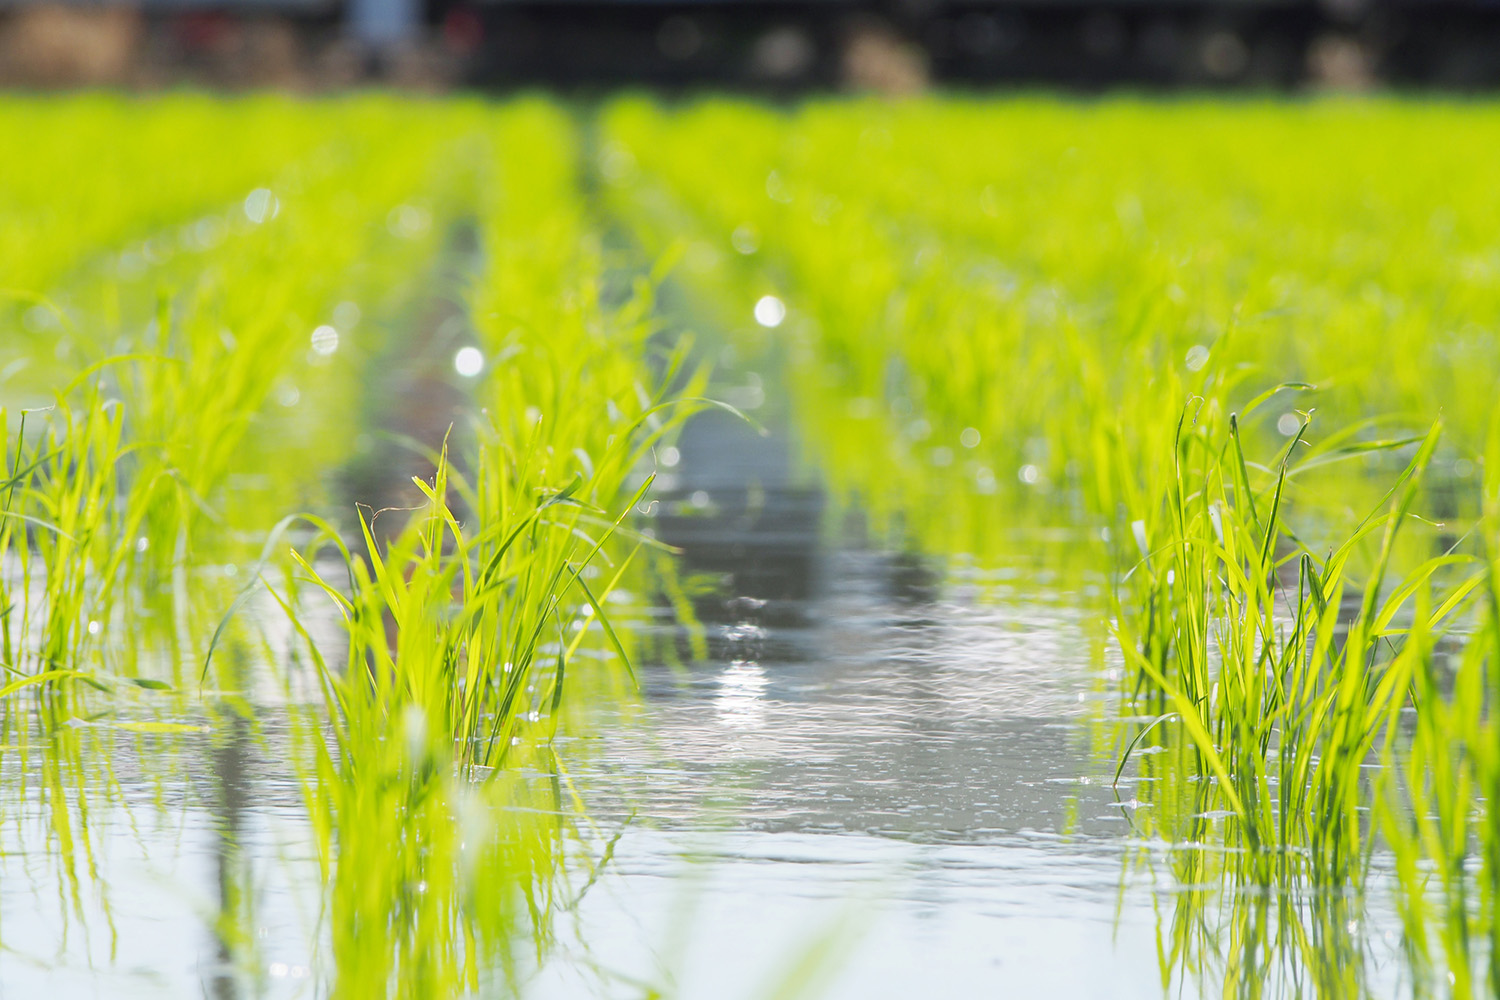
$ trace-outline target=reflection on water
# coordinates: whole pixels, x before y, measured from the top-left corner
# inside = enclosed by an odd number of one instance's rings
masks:
[[[760,663],[746,660],[737,660],[731,662],[719,678],[721,689],[715,700],[716,717],[719,725],[737,728],[761,728],[766,725],[765,692],[767,685],[766,670]],[[757,626],[746,625],[740,629],[761,632]]]
[[[242,995],[235,971],[238,955],[253,959],[254,935],[248,932],[255,927],[254,895],[244,853],[246,813],[251,806],[253,790],[247,779],[249,720],[236,711],[225,718],[212,753],[212,771],[218,799],[211,805],[218,818],[215,854],[218,888],[218,919],[214,928],[216,968],[208,978],[209,995],[216,1000],[235,1000]]]
[[[301,796],[282,768],[282,758],[253,737],[244,719],[220,732],[164,735],[104,734],[74,728],[60,733],[44,755],[38,745],[26,761],[6,755],[3,854],[0,860],[0,931],[5,935],[0,974],[6,996],[117,997],[298,995],[289,988],[295,978],[305,987],[311,974],[317,915],[317,871],[306,835]]]

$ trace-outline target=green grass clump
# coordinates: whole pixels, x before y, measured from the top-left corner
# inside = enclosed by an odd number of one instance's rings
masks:
[[[0,563],[6,570],[0,577],[0,652],[8,677],[2,689],[7,695],[39,684],[68,691],[74,678],[89,676],[93,662],[90,652],[119,595],[128,548],[117,543],[121,534],[132,538],[130,514],[114,503],[119,487],[117,472],[125,447],[120,409],[106,407],[96,391],[77,410],[62,401],[45,419],[45,433],[28,438],[23,419],[4,452],[6,479],[0,499]]]
[[[1302,544],[1283,521],[1282,500],[1294,469],[1290,461],[1297,437],[1283,450],[1276,475],[1256,490],[1233,421],[1225,429],[1203,419],[1178,441],[1179,476],[1164,536],[1131,571],[1126,598],[1116,618],[1120,646],[1134,674],[1135,704],[1182,723],[1217,791],[1198,796],[1198,811],[1227,807],[1236,819],[1230,842],[1246,847],[1250,863],[1301,866],[1307,857],[1321,876],[1341,881],[1360,864],[1364,830],[1357,811],[1367,797],[1358,772],[1383,738],[1394,739],[1397,716],[1433,631],[1450,627],[1481,579],[1472,556],[1437,556],[1389,588],[1384,580],[1395,540],[1413,504],[1415,478],[1429,460],[1438,437],[1435,428],[1387,496],[1337,548],[1319,557]],[[1349,558],[1363,537],[1380,537],[1379,556],[1367,579],[1353,576]],[[1471,573],[1435,608],[1426,600],[1440,571],[1467,567]],[[1275,866],[1256,873],[1255,881],[1270,884],[1277,876]],[[1417,609],[1411,620],[1397,620],[1415,596]]]

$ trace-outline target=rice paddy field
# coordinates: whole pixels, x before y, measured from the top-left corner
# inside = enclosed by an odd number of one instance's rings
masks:
[[[0,130],[27,140],[0,175],[0,992],[63,997],[893,998],[918,996],[1475,997],[1500,993],[1500,227],[1500,115],[1491,104],[1430,99],[824,98],[777,106],[744,100],[210,97],[3,97]]]

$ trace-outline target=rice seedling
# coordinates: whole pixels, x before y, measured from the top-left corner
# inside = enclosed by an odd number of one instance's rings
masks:
[[[1134,818],[1139,830],[1184,846],[1169,856],[1174,883],[1185,888],[1173,896],[1170,947],[1163,945],[1163,984],[1188,973],[1204,974],[1238,996],[1274,994],[1307,975],[1320,993],[1371,996],[1361,938],[1365,889],[1379,841],[1370,813],[1376,804],[1370,766],[1395,767],[1416,675],[1432,671],[1434,643],[1467,622],[1466,611],[1484,577],[1476,558],[1451,553],[1435,557],[1392,585],[1383,582],[1395,538],[1407,520],[1417,476],[1437,441],[1435,428],[1385,499],[1348,539],[1319,557],[1282,520],[1281,497],[1293,469],[1289,447],[1259,487],[1243,458],[1234,421],[1225,428],[1200,410],[1197,425],[1177,439],[1180,484],[1167,506],[1164,537],[1138,531],[1142,559],[1132,568],[1113,622],[1128,668],[1124,706],[1131,717],[1115,778],[1138,765],[1139,777],[1126,783],[1152,807]],[[1350,555],[1363,537],[1380,536],[1379,554],[1368,580],[1349,571]]]
[[[1497,945],[1497,880],[1495,719],[1497,646],[1496,526],[1500,437],[1492,433],[1482,492],[1483,516],[1476,533],[1482,540],[1474,592],[1474,611],[1462,636],[1447,640],[1440,634],[1414,628],[1408,642],[1417,648],[1411,684],[1413,710],[1400,731],[1396,753],[1378,780],[1374,822],[1390,846],[1402,891],[1400,899],[1407,946],[1420,983],[1425,987],[1445,981],[1452,996],[1489,996],[1500,984],[1500,950]]]

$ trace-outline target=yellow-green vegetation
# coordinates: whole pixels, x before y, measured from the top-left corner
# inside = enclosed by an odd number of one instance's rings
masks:
[[[809,447],[837,490],[874,511],[880,524],[926,551],[1015,560],[1047,529],[1066,530],[1065,564],[1112,580],[1107,615],[1124,663],[1117,750],[1123,773],[1139,766],[1140,828],[1183,844],[1217,844],[1216,856],[1185,850],[1181,885],[1218,873],[1237,885],[1337,893],[1359,885],[1373,849],[1399,858],[1412,942],[1426,958],[1428,871],[1441,883],[1442,969],[1462,996],[1500,983],[1484,940],[1495,932],[1491,770],[1497,526],[1487,511],[1495,485],[1492,386],[1500,292],[1492,232],[1500,205],[1483,149],[1500,124],[1489,107],[1416,102],[1005,101],[816,102],[788,111],[722,100],[669,109],[631,99],[608,109],[601,165],[613,204],[648,248],[682,247],[684,280],[749,349],[781,350]],[[1290,903],[1280,931],[1234,931],[1246,945],[1224,987],[1254,993],[1268,933],[1285,953],[1300,948]],[[1325,989],[1359,989],[1350,965],[1308,961]],[[1162,951],[1168,966],[1196,967],[1190,933]],[[786,306],[756,312],[767,295]]]
[[[0,191],[5,289],[34,295],[56,288],[72,273],[153,239],[160,241],[143,257],[178,243],[205,244],[224,238],[215,216],[256,188],[283,178],[286,170],[326,150],[334,115],[289,111],[285,101],[261,98],[238,102],[233,114],[224,114],[224,102],[202,96],[146,101],[98,95],[89,97],[6,101],[0,115],[16,136],[26,135],[26,156],[8,158]],[[148,263],[143,259],[126,264],[127,268]]]

